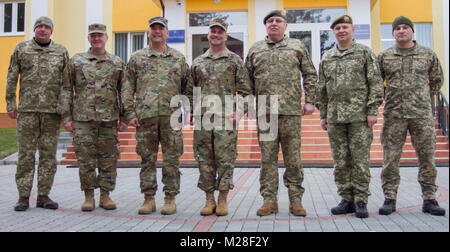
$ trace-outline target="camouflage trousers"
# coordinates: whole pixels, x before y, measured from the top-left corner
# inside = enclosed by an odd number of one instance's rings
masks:
[[[277,198],[279,181],[278,166],[278,157],[280,145],[281,145],[285,168],[283,179],[284,184],[288,189],[289,198],[291,202],[302,199],[304,191],[302,184],[304,177],[303,168],[301,164],[301,157],[300,153],[301,143],[301,116],[290,116],[278,115],[278,132],[275,140],[271,141],[261,141],[260,135],[269,131],[263,131],[258,128],[258,134],[259,144],[261,151],[260,191],[265,203],[277,203]]]
[[[371,177],[370,172],[370,150],[373,137],[373,130],[367,126],[367,122],[355,122],[357,123],[339,124],[328,123],[328,132],[330,144],[334,161],[334,172],[335,182],[338,190],[338,194],[344,199],[348,201],[362,201],[368,204],[368,198],[370,194],[369,186]]]
[[[170,125],[170,116],[161,116],[142,120],[140,123],[142,125],[137,129],[136,138],[138,142],[136,148],[137,154],[141,156],[142,160],[141,164],[140,183],[141,192],[147,195],[155,195],[157,190],[156,167],[159,145],[161,142],[163,157],[162,180],[164,186],[163,190],[166,195],[175,195],[179,194],[180,184],[179,157],[183,154],[183,135],[181,131],[172,129]]]
[[[435,199],[435,194],[437,190],[436,180],[437,172],[435,165],[435,156],[436,136],[434,120],[431,118],[407,119],[391,118],[385,115],[382,136],[382,142],[384,154],[384,163],[381,176],[382,182],[382,187],[384,192],[385,198],[392,199],[397,199],[397,193],[400,182],[400,173],[399,164],[408,130],[411,136],[411,141],[418,157],[419,163],[419,169],[418,180],[421,186],[423,199],[428,200]]]
[[[47,195],[50,193],[57,167],[56,155],[57,145],[60,129],[61,118],[58,114],[48,113],[37,113],[19,112],[17,120],[17,128],[18,144],[19,148],[17,169],[15,177],[17,187],[20,197],[29,197],[32,188],[35,169],[35,160],[36,148],[39,152],[39,156],[38,175],[37,179],[38,183],[38,195]]]
[[[199,166],[200,175],[198,183],[198,187],[205,192],[212,192],[216,190],[225,191],[233,189],[233,177],[234,165],[237,155],[237,144],[238,130],[208,130],[202,129],[194,131],[194,154]]]
[[[81,190],[89,190],[97,188],[100,188],[106,191],[112,191],[115,189],[117,173],[117,162],[120,152],[120,148],[117,130],[117,121],[107,122],[80,122],[75,122],[74,139],[74,147],[79,166],[79,173]],[[98,176],[96,173],[96,169],[98,166]]]

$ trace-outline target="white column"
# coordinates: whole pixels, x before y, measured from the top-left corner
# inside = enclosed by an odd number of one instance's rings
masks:
[[[185,0],[165,0],[165,16],[168,21],[169,30],[185,30],[185,43],[172,43],[168,45],[182,53],[187,57],[186,52],[186,40],[191,38],[186,37],[188,36],[186,28],[189,24],[186,24],[186,14],[187,16],[186,9]]]
[[[103,21],[103,0],[85,0],[86,12],[85,36],[85,50],[87,51],[90,47],[90,45],[87,39],[88,35],[88,27],[90,24],[97,23],[102,23]],[[112,27],[107,27],[107,29],[112,29]]]
[[[370,0],[348,0],[348,9],[349,13],[348,14],[352,17],[354,25],[369,25],[370,28],[371,26],[371,7]],[[368,46],[371,47],[371,38],[366,38],[368,39],[357,39],[357,42]]]
[[[263,23],[264,17],[271,11],[275,10],[276,8],[276,0],[256,0],[255,6],[255,10],[256,26],[255,24],[256,30],[255,32],[256,36],[256,41],[264,40],[266,36],[266,31],[265,27]]]
[[[29,0],[30,6],[30,38],[34,38],[34,32],[33,27],[35,22],[39,17],[44,16],[48,16],[48,1],[46,0],[31,0],[30,2]]]

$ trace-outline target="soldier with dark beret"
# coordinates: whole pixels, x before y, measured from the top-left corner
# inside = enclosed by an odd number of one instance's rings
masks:
[[[338,206],[331,209],[332,214],[336,215],[355,212],[358,218],[368,218],[367,204],[370,193],[369,189],[370,179],[370,150],[373,137],[372,128],[377,121],[378,109],[383,100],[383,84],[375,56],[371,49],[361,44],[356,43],[353,39],[354,28],[352,19],[348,14],[335,19],[331,25],[338,44],[323,55],[319,73],[319,99],[318,106],[320,110],[321,124],[322,128],[328,132],[334,163],[334,174],[338,192],[342,199]]]
[[[423,212],[441,216],[445,215],[445,209],[439,207],[436,197],[437,186],[436,181],[437,172],[434,161],[436,140],[435,124],[431,107],[431,96],[439,92],[444,82],[443,72],[437,56],[432,50],[419,44],[414,39],[414,25],[410,19],[400,15],[392,22],[392,31],[396,44],[380,53],[378,60],[383,78],[386,82],[384,117],[384,123],[382,133],[382,142],[384,154],[384,163],[381,177],[385,200],[384,204],[379,210],[380,214],[387,215],[396,211],[396,205],[397,193],[400,182],[400,174],[399,163],[408,130],[419,161],[419,168],[418,181],[422,187]]]

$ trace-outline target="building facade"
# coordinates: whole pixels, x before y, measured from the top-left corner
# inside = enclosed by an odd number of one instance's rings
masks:
[[[87,28],[89,24],[97,22],[107,25],[109,38],[107,50],[127,61],[133,52],[147,46],[148,40],[146,33],[148,29],[148,21],[151,17],[163,15],[169,20],[170,37],[168,41],[169,45],[183,53],[190,62],[208,49],[207,36],[209,19],[217,16],[225,18],[229,23],[229,33],[228,48],[244,58],[252,44],[265,38],[266,31],[262,19],[270,10],[281,9],[286,11],[288,22],[287,36],[302,40],[308,48],[314,63],[317,68],[323,52],[335,45],[334,35],[329,27],[334,18],[347,13],[352,16],[356,29],[355,36],[358,42],[368,45],[377,53],[394,43],[391,24],[395,17],[402,15],[409,17],[415,24],[416,29],[415,38],[418,42],[431,48],[437,53],[446,72],[446,83],[443,89],[445,95],[448,91],[449,53],[448,42],[449,2],[444,0],[271,0],[93,0],[0,0],[0,45],[2,49],[0,56],[0,120],[6,120],[5,88],[7,71],[11,54],[18,43],[33,37],[33,23],[39,16],[47,16],[53,19],[55,25],[52,39],[68,47],[70,56],[89,49],[87,38]]]

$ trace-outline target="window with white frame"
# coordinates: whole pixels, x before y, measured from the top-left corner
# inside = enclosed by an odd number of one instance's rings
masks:
[[[15,35],[23,35],[25,30],[25,2],[0,2],[0,35],[4,35],[8,36]]]
[[[414,23],[414,40],[415,40],[420,44],[427,47],[431,48],[433,47],[432,38],[432,24],[430,23]],[[395,38],[393,37],[392,30],[392,25],[390,24],[381,24],[381,44],[382,50],[386,49],[393,45],[395,45]]]
[[[147,46],[149,42],[146,32],[132,32],[128,33],[115,33],[115,44],[114,42],[115,49],[115,55],[121,57],[124,62],[128,61],[132,53],[141,49]]]

